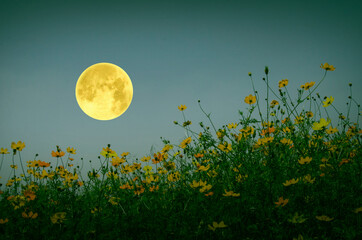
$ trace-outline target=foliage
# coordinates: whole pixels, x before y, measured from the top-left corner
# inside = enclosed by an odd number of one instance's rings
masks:
[[[267,114],[263,115],[260,110],[261,101],[258,92],[253,88],[253,94],[246,97],[244,102],[250,106],[246,113],[239,111],[241,119],[216,129],[210,118],[210,114],[206,114],[199,101],[200,108],[210,121],[212,129],[201,122],[202,131],[198,133],[191,129],[191,121],[186,121],[184,104],[178,107],[183,114],[184,122],[175,124],[185,129],[189,136],[177,145],[163,139],[164,147],[150,155],[131,161],[128,152],[119,154],[108,146],[101,151],[99,159],[101,167],[91,171],[83,178],[80,165],[74,167],[76,150],[68,147],[66,161],[65,154],[58,145],[51,155],[55,161],[49,163],[36,159],[27,162],[26,172],[21,159],[21,151],[26,147],[24,142],[12,143],[12,171],[8,181],[0,193],[0,239],[238,239],[355,239],[361,235],[362,208],[361,203],[361,132],[358,123],[352,123],[349,118],[351,103],[357,104],[351,94],[347,116],[343,116],[333,105],[334,98],[330,97],[323,101],[318,94],[314,97],[313,92],[324,80],[328,71],[336,70],[331,64],[321,64],[326,73],[318,83],[313,82],[302,85],[296,100],[291,100],[287,87],[289,81],[285,78],[279,82],[279,96],[269,85],[269,69],[265,68],[265,81],[267,88]],[[331,107],[340,115],[337,125],[333,127],[327,111],[327,120],[322,117],[321,110]],[[10,154],[7,149],[1,148],[2,164],[6,154]],[[309,104],[309,109],[298,109],[302,102]],[[269,93],[276,97],[270,102]],[[15,161],[19,161],[21,168],[16,167]],[[252,74],[248,74],[253,84]],[[258,119],[252,116],[258,114]]]

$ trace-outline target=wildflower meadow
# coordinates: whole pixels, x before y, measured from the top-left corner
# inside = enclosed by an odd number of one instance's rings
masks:
[[[208,122],[200,122],[197,126],[187,119],[187,105],[178,106],[183,121],[174,121],[175,125],[186,130],[189,136],[177,144],[161,137],[163,148],[139,159],[130,159],[129,152],[116,152],[110,144],[100,147],[100,167],[82,174],[83,159],[77,157],[78,151],[70,146],[56,146],[47,159],[39,160],[37,155],[31,160],[21,158],[22,151],[26,151],[26,145],[23,141],[12,142],[10,147],[2,146],[1,151],[0,176],[7,180],[0,190],[0,239],[204,239],[361,239],[362,235],[362,171],[361,130],[359,126],[360,106],[353,97],[351,83],[348,107],[341,112],[333,105],[334,97],[321,97],[315,90],[327,82],[327,74],[333,74],[335,67],[326,63],[319,66],[325,75],[319,81],[303,83],[297,91],[296,98],[292,100],[287,78],[273,84],[269,79],[269,68],[265,68],[264,82],[267,89],[267,95],[262,97],[254,87],[252,73],[248,74],[253,87],[251,94],[242,98],[244,111],[239,111],[240,119],[228,122],[222,127],[216,127],[199,100],[200,113],[207,117]],[[339,115],[334,123],[330,117],[331,110]],[[3,164],[10,164],[11,173],[3,171]],[[357,110],[357,119],[351,119],[351,111]],[[266,111],[262,113],[261,106],[266,106]]]

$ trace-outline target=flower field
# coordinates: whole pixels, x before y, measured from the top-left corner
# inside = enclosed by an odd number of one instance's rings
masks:
[[[292,99],[288,90],[288,79],[281,80],[274,91],[269,81],[269,69],[265,67],[265,82],[268,96],[260,96],[254,87],[252,74],[248,73],[254,90],[251,95],[244,97],[245,111],[239,111],[240,119],[217,128],[199,103],[200,109],[210,122],[198,124],[202,131],[194,130],[191,120],[187,120],[187,107],[181,104],[178,108],[183,116],[183,122],[173,122],[186,130],[189,137],[176,144],[162,138],[163,148],[139,159],[130,159],[128,152],[115,152],[110,144],[100,148],[100,167],[82,175],[83,160],[77,157],[77,150],[68,146],[64,152],[59,145],[49,155],[48,161],[39,160],[36,155],[33,161],[25,161],[20,157],[26,146],[24,142],[13,142],[9,148],[1,148],[0,176],[9,180],[0,188],[0,239],[299,239],[357,239],[362,236],[362,169],[361,130],[359,126],[360,106],[352,97],[352,86],[346,113],[339,112],[333,105],[334,97],[322,97],[314,91],[323,83],[328,72],[336,70],[333,66],[326,63],[321,65],[324,75],[321,80],[303,84],[297,91],[297,99]],[[352,106],[358,109],[357,122],[351,122],[350,112]],[[329,117],[329,111],[337,111],[339,118],[334,124]],[[11,168],[10,174],[3,171],[3,164],[9,164]],[[266,104],[266,113],[261,112],[261,104]],[[301,108],[302,103],[308,108]]]

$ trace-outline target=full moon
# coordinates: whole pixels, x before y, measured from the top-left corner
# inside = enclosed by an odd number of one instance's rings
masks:
[[[116,65],[109,63],[97,63],[87,68],[80,76],[77,82],[75,91],[78,104],[84,113],[93,118],[99,120],[111,120],[116,118],[123,114],[127,110],[131,103],[133,95],[133,87],[130,78],[124,70]]]

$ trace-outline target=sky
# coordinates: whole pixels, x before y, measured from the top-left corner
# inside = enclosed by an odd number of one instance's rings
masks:
[[[353,83],[353,96],[357,102],[361,102],[362,83],[361,79],[362,31],[361,1],[220,1],[211,0],[205,1],[190,0],[180,1],[106,1],[40,1],[0,0],[0,147],[11,149],[11,142],[24,141],[26,146],[21,153],[23,161],[32,160],[37,152],[40,160],[55,163],[50,153],[59,145],[64,152],[68,146],[77,149],[76,164],[82,157],[87,169],[90,159],[95,167],[101,150],[109,144],[117,153],[130,152],[130,157],[139,158],[149,153],[152,146],[159,151],[163,146],[160,137],[170,140],[174,144],[179,144],[185,137],[184,129],[174,125],[173,121],[183,122],[183,116],[177,107],[182,104],[188,106],[184,112],[187,120],[192,122],[191,128],[198,133],[201,129],[197,124],[202,121],[210,126],[198,105],[199,100],[217,128],[229,123],[239,121],[238,111],[247,111],[248,105],[244,103],[244,98],[253,92],[248,72],[252,72],[255,86],[261,96],[265,96],[264,67],[269,66],[269,83],[276,90],[281,79],[289,79],[288,88],[293,98],[297,89],[306,82],[319,81],[325,72],[319,66],[326,62],[335,66],[336,70],[328,73],[326,79],[317,91],[322,96],[335,97],[334,107],[345,114],[349,91],[348,83]],[[80,74],[88,67],[101,61],[116,64],[126,71],[132,81],[134,94],[131,105],[123,115],[111,121],[101,121],[90,118],[78,106],[75,95],[75,87]],[[11,156],[7,154],[0,176],[8,179]],[[351,109],[354,122],[357,118],[357,107]]]

